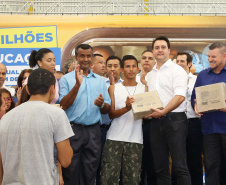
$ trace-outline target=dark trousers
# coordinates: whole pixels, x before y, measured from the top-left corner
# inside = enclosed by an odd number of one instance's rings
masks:
[[[97,169],[99,164],[101,149],[101,133],[99,124],[97,124],[87,127],[82,127],[78,125],[74,124],[72,127],[73,130],[75,135],[74,136],[70,138],[70,143],[72,147],[73,151],[73,156],[71,164],[68,168],[64,169],[62,169],[63,173],[63,176],[65,185],[94,185],[95,182]]]
[[[155,171],[153,158],[151,150],[150,137],[150,126],[151,120],[147,119],[144,119],[143,122],[142,126],[143,132],[143,148],[142,159],[142,163],[141,180],[140,185],[157,185],[156,179],[156,175]]]
[[[220,181],[220,185],[226,185],[226,174],[225,176],[226,172],[226,157],[225,159],[222,153],[222,161],[221,166]]]
[[[109,126],[107,125],[101,125],[101,129],[100,127],[101,131],[101,156],[102,158],[102,153],[106,140],[106,135],[109,128]],[[101,184],[100,182],[100,178],[101,164],[101,159],[100,157],[99,165],[97,170],[96,181],[96,185],[100,185]]]
[[[153,119],[150,125],[150,134],[151,148],[153,156],[156,174],[157,174],[157,185],[171,185],[171,179],[169,169],[169,152],[171,156],[174,166],[177,179],[177,183],[180,185],[191,185],[190,175],[187,167],[186,144],[186,139],[188,130],[188,126],[187,119],[185,113],[170,113],[163,117],[159,119]]]
[[[203,136],[201,130],[201,120],[197,118],[193,118],[195,119],[188,119],[188,127],[187,146],[187,158],[188,168],[190,173],[192,185],[203,185],[203,173],[202,162],[203,142]]]
[[[205,174],[206,182],[205,180],[206,185],[219,185],[220,177],[220,173],[222,158],[222,153],[223,155],[226,160],[226,134],[220,134],[216,133],[214,134],[204,135],[203,138],[204,155],[205,163]]]
[[[201,130],[201,120],[198,118],[190,118],[192,119],[188,119],[188,134],[186,142],[187,157],[187,161],[189,172],[190,172],[191,180],[192,185],[203,185],[203,173],[202,162],[203,142],[203,136]],[[174,169],[174,165],[173,164],[171,173],[172,183],[174,185],[179,185],[176,180],[176,178]]]

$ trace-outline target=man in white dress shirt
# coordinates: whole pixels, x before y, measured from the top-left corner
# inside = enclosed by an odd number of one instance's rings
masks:
[[[200,116],[196,115],[191,105],[191,96],[197,77],[190,72],[190,69],[192,65],[192,56],[189,54],[185,52],[179,52],[177,56],[177,58],[176,63],[182,67],[186,72],[188,76],[188,80],[187,101],[187,112],[188,126],[187,147],[187,159],[189,171],[190,172],[192,185],[203,185],[203,177],[202,164],[203,138],[201,130],[201,121]]]
[[[177,182],[180,185],[191,185],[190,175],[187,167],[186,152],[186,140],[188,127],[186,113],[186,104],[185,100],[187,87],[187,74],[181,67],[171,61],[169,57],[170,51],[170,43],[167,37],[162,36],[155,39],[152,44],[152,49],[154,57],[157,62],[152,71],[147,74],[147,83],[143,78],[142,82],[147,85],[149,91],[157,90],[164,107],[162,110],[151,108],[154,112],[147,116],[153,118],[150,125],[150,132],[151,148],[153,156],[158,185],[171,185],[171,181],[169,169],[169,154],[171,155],[173,163],[175,167]]]

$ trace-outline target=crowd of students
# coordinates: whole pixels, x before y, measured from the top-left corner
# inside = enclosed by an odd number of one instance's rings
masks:
[[[220,163],[222,158],[226,158],[226,109],[208,113],[199,113],[196,107],[196,100],[194,87],[221,82],[226,82],[226,44],[219,42],[210,45],[208,59],[211,67],[202,71],[197,77],[190,72],[192,64],[192,58],[187,52],[179,52],[175,63],[169,58],[170,50],[170,43],[167,37],[162,36],[153,40],[152,51],[147,50],[142,53],[140,64],[141,72],[139,72],[138,61],[134,55],[126,55],[121,59],[116,56],[111,56],[105,61],[100,52],[94,53],[92,47],[87,44],[78,45],[75,49],[75,57],[68,60],[65,65],[67,73],[55,72],[55,56],[51,50],[44,48],[37,51],[32,51],[28,62],[31,68],[38,66],[35,70],[27,69],[22,71],[18,78],[16,93],[17,101],[15,105],[12,93],[3,86],[6,75],[6,67],[0,63],[0,111],[1,115],[0,132],[0,184],[22,184],[99,185],[115,185],[119,184],[132,185],[177,185],[203,185],[203,169],[202,154],[204,150],[206,185],[223,185],[224,181],[220,174],[225,172]],[[163,104],[163,110],[151,108],[152,112],[143,119],[134,120],[132,105],[135,100],[132,95],[144,93],[156,89]],[[172,168],[170,173],[169,162],[169,156],[172,160]],[[60,104],[60,108],[48,104]],[[121,72],[124,77],[123,81],[120,76]]]

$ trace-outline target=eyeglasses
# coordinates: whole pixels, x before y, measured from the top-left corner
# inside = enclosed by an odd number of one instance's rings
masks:
[[[13,100],[13,98],[4,98],[4,101],[7,102],[12,102]]]

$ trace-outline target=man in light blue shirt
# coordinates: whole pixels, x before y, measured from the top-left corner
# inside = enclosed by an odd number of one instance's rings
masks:
[[[75,57],[79,64],[76,68],[76,70],[64,75],[61,79],[59,83],[60,88],[59,92],[60,96],[59,100],[62,107],[65,111],[71,123],[75,135],[70,140],[74,153],[70,167],[66,169],[63,169],[64,185],[87,185],[94,184],[100,157],[101,149],[101,138],[100,125],[102,121],[101,117],[101,113],[108,113],[110,109],[110,99],[104,79],[90,70],[93,54],[92,46],[86,44],[82,44],[77,46],[75,52]]]

